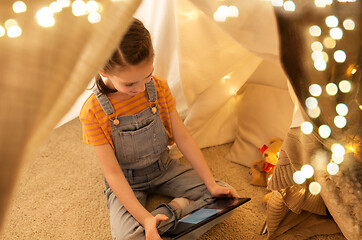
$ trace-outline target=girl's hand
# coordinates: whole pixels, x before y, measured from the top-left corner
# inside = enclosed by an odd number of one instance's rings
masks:
[[[224,197],[228,197],[239,198],[240,197],[234,189],[230,187],[225,187],[221,186],[216,183],[216,184],[209,188],[210,193],[215,197],[219,197],[220,198]]]
[[[169,218],[166,216],[162,214],[159,214],[155,216],[146,220],[144,224],[146,239],[147,240],[160,240],[162,239],[159,234],[157,228],[157,227],[161,221],[167,221]]]

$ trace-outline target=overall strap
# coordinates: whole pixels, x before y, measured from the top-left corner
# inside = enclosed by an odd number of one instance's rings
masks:
[[[158,97],[157,95],[157,91],[153,80],[153,77],[150,82],[146,83],[146,87],[147,91],[148,99],[151,103],[155,103],[156,102]]]
[[[106,95],[101,92],[97,86],[96,85],[93,89],[93,93],[94,93],[104,112],[108,115],[110,115],[114,113],[114,109],[111,103]]]

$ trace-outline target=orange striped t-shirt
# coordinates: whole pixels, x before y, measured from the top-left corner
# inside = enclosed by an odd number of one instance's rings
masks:
[[[85,102],[82,107],[80,114],[80,119],[82,123],[83,133],[83,141],[91,145],[101,145],[109,143],[114,150],[111,127],[109,118],[103,110],[100,104],[93,93],[92,93]],[[176,108],[176,102],[166,81],[157,77],[153,76],[153,78],[157,92],[158,97],[157,102],[160,116],[169,137],[169,144],[173,144],[173,136],[171,126],[170,116],[169,113]],[[130,115],[136,114],[150,106],[146,89],[144,92],[140,93],[125,101],[121,101],[108,97],[115,111],[110,117]]]

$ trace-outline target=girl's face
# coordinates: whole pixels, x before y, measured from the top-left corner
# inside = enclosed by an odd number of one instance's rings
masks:
[[[128,66],[124,69],[115,72],[111,74],[108,74],[103,71],[100,72],[102,76],[106,78],[104,81],[106,86],[111,89],[115,89],[119,92],[116,94],[121,94],[126,97],[132,97],[144,91],[145,89],[145,84],[149,82],[151,79],[152,74],[154,69],[153,64],[153,59],[144,61],[137,65],[133,66]]]

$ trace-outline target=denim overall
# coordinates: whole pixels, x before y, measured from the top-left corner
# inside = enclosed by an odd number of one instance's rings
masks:
[[[93,91],[103,110],[108,116],[110,120],[116,158],[127,180],[141,204],[145,207],[147,195],[153,192],[172,197],[185,197],[195,202],[182,210],[182,216],[180,211],[173,206],[168,204],[162,204],[151,213],[152,215],[163,214],[169,217],[169,221],[162,221],[158,228],[160,234],[173,227],[176,220],[196,209],[201,207],[211,201],[212,197],[201,179],[193,169],[186,165],[182,164],[177,160],[169,158],[168,145],[168,135],[160,117],[157,104],[157,92],[152,79],[146,86],[147,93],[150,106],[137,114],[118,117],[113,115],[115,110],[106,95],[101,93],[96,86]],[[111,231],[113,239],[145,239],[144,229],[131,215],[122,205],[106,182],[106,188],[105,193],[107,197],[107,204],[110,214]],[[225,183],[218,181],[219,185],[229,186]]]

